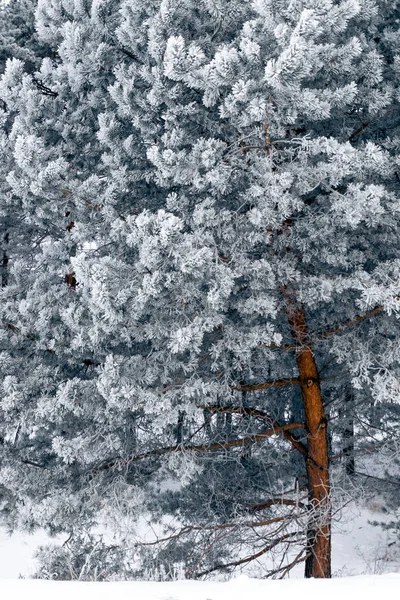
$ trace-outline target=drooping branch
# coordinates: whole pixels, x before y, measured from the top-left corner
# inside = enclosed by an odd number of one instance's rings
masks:
[[[262,441],[274,435],[294,429],[301,429],[304,425],[301,423],[290,423],[282,426],[265,429],[259,433],[244,437],[232,439],[225,442],[219,442],[211,444],[195,445],[191,446],[177,445],[155,449],[141,454],[124,459],[120,457],[112,459],[103,463],[98,466],[91,469],[92,472],[98,472],[111,469],[115,467],[121,467],[149,458],[166,455],[172,453],[216,451],[236,447],[242,447],[257,442]]]

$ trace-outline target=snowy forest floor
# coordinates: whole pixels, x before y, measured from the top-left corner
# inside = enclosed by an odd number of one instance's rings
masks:
[[[381,510],[379,501],[375,501],[366,505],[359,507],[353,503],[344,508],[339,519],[335,521],[333,531],[333,576],[339,578],[362,575],[378,575],[390,573],[400,573],[400,557],[396,553],[396,546],[391,546],[390,534],[379,527],[372,525],[371,521],[384,521],[387,517]],[[17,533],[9,537],[3,530],[0,534],[0,579],[11,579],[21,577],[28,577],[35,571],[35,563],[34,554],[39,545],[47,543],[49,539],[42,531],[32,535]],[[249,577],[262,577],[266,565],[253,563],[245,572]],[[303,577],[303,565],[300,564],[290,572],[290,579],[298,579]],[[396,580],[400,590],[400,575]]]
[[[116,600],[239,600],[245,598],[259,600],[271,597],[277,597],[281,600],[290,600],[301,597],[322,597],[326,600],[336,599],[347,600],[358,598],[365,600],[375,600],[379,597],[395,598],[400,588],[400,574],[389,574],[387,575],[375,575],[327,580],[304,580],[268,581],[250,579],[243,575],[228,582],[204,582],[180,581],[167,583],[147,582],[114,582],[108,583],[38,581],[28,580],[4,581],[0,582],[0,589],[5,597],[28,597],[32,600],[66,600],[70,598],[73,590],[74,600],[107,600],[111,597]]]

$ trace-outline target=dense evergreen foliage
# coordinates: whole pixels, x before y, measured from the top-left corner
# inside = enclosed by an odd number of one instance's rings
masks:
[[[331,497],[339,506],[341,493],[353,493],[364,481],[364,452],[383,452],[393,467],[398,439],[400,385],[399,114],[400,40],[398,3],[390,0],[14,0],[0,11],[0,206],[3,284],[0,292],[1,452],[0,482],[3,490],[3,515],[9,526],[69,533],[71,551],[44,552],[50,576],[68,563],[64,575],[85,570],[84,555],[109,563],[111,573],[161,576],[182,572],[189,576],[229,571],[273,550],[288,557],[280,566],[280,576],[296,560],[306,560],[306,575],[329,576],[329,545],[325,545],[326,565],[322,568],[318,532],[330,536]],[[166,540],[154,546],[136,545],[146,521]],[[107,552],[92,532],[105,525],[115,532],[117,543]],[[328,449],[334,492],[329,492]]]

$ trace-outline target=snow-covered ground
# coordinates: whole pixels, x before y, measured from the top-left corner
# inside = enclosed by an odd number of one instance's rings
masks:
[[[254,600],[264,600],[270,598],[279,598],[279,600],[292,600],[296,598],[324,598],[324,600],[355,600],[359,598],[363,600],[376,600],[380,598],[394,599],[400,595],[400,574],[390,574],[326,580],[292,580],[278,581],[249,579],[243,575],[226,583],[182,581],[167,583],[145,582],[90,583],[82,582],[62,582],[31,580],[0,581],[0,591],[5,598],[28,598],[32,600],[70,600],[72,593],[74,600],[155,600],[242,600],[248,598]]]

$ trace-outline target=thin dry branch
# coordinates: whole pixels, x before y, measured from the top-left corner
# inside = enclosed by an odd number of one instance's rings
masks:
[[[387,443],[387,439],[376,443],[362,448],[351,450],[347,450],[336,454],[329,457],[330,462],[334,460],[339,460],[342,458],[353,455],[358,454],[371,453],[375,451],[383,446]]]
[[[234,568],[244,564],[246,564],[262,556],[289,538],[299,534],[299,532],[292,532],[294,533],[289,533],[282,536],[273,541],[272,543],[266,546],[256,553],[242,559],[234,561],[228,563],[224,563],[218,564],[211,568],[201,572],[195,573],[193,576],[197,578],[207,575],[218,570],[228,569],[233,567]]]
[[[29,459],[21,459],[21,462],[24,464],[38,468],[45,469],[46,467],[45,465],[38,463]]]
[[[266,348],[274,350],[294,351],[296,351],[296,347],[291,345],[284,344],[284,345],[271,344],[267,344],[261,343],[257,345],[257,347],[262,348]]]
[[[279,579],[283,579],[290,571],[295,566],[300,563],[305,561],[306,560],[311,556],[311,553],[308,553],[304,556],[302,556],[305,550],[306,549],[302,549],[298,555],[296,557],[286,568],[282,574]],[[269,574],[268,577],[270,576]]]
[[[361,125],[349,136],[348,141],[351,141],[359,135],[368,127],[369,123],[370,122],[365,122],[361,121]]]
[[[300,381],[296,378],[285,379],[275,380],[264,382],[257,384],[231,386],[230,389],[234,391],[253,391],[283,387],[293,385],[300,385]],[[184,377],[180,377],[180,379],[175,383],[170,384],[161,389],[161,393],[165,393],[178,386],[182,383]],[[207,356],[201,358],[201,360],[205,360]]]

